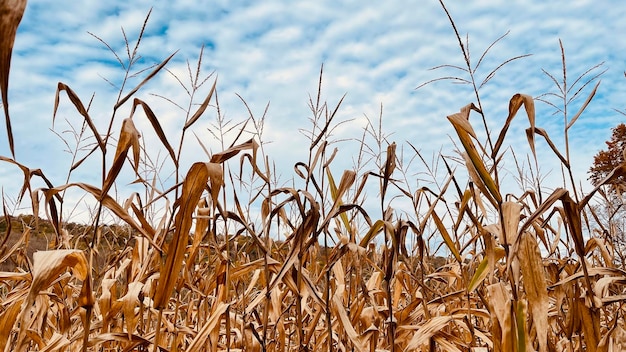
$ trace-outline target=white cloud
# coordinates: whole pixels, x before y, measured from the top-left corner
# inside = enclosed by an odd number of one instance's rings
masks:
[[[453,130],[444,117],[476,99],[471,88],[440,81],[414,91],[419,84],[444,75],[468,75],[451,69],[428,71],[431,67],[443,64],[465,66],[456,38],[446,16],[436,1],[391,1],[384,4],[356,2],[241,2],[185,1],[153,3],[149,1],[86,1],[80,5],[64,0],[49,3],[30,3],[18,33],[12,66],[10,99],[19,161],[42,169],[61,183],[69,162],[57,137],[49,131],[56,84],[61,81],[73,88],[86,105],[95,91],[91,114],[102,133],[106,128],[118,93],[100,75],[120,86],[125,76],[114,56],[86,31],[92,32],[112,46],[126,65],[127,55],[121,27],[125,30],[131,51],[149,8],[154,5],[139,52],[142,58],[131,73],[159,62],[176,50],[181,50],[168,66],[188,87],[190,82],[186,59],[194,74],[201,44],[205,46],[202,69],[205,75],[215,70],[219,77],[218,84],[221,111],[233,124],[245,120],[249,113],[236,94],[242,95],[255,117],[260,118],[269,101],[265,137],[274,142],[265,148],[285,175],[292,175],[292,163],[306,157],[307,141],[297,130],[310,128],[308,96],[316,96],[320,65],[324,63],[323,97],[332,109],[344,93],[348,94],[339,111],[338,120],[355,120],[336,129],[336,138],[361,138],[365,115],[376,120],[383,104],[383,128],[399,143],[409,141],[428,155],[445,147],[444,154],[451,154]],[[623,61],[620,56],[626,48],[616,35],[625,31],[626,8],[581,1],[564,6],[554,2],[526,1],[504,2],[447,3],[463,41],[468,32],[472,64],[495,39],[510,30],[510,34],[490,50],[476,76],[479,81],[502,61],[528,52],[534,55],[503,67],[481,91],[481,100],[491,127],[498,132],[506,117],[509,98],[518,91],[536,96],[556,89],[541,68],[561,79],[561,60],[558,38],[564,42],[570,80],[603,60],[608,71],[589,110],[570,132],[576,176],[584,182],[586,168],[610,134],[610,127],[624,119],[610,108],[623,108]],[[174,78],[165,73],[138,92],[136,96],[148,102],[171,137],[170,143],[177,146],[185,112],[148,93],[160,93],[186,108],[190,99]],[[537,121],[562,148],[562,118],[550,116],[552,109],[537,101]],[[521,111],[505,143],[528,151],[524,131],[528,123]],[[211,109],[194,129],[214,152],[220,147],[207,131],[217,114]],[[148,144],[161,146],[144,116],[138,114],[136,122]],[[68,117],[76,124],[82,121],[64,94],[57,123]],[[192,135],[187,135],[185,162],[203,154]],[[19,189],[20,178],[1,174],[0,182],[6,189]],[[555,164],[545,141],[537,140],[538,153],[549,156],[545,168]],[[121,120],[129,114],[130,102],[119,110],[113,132],[118,133]],[[208,92],[213,78],[200,89],[193,102],[199,103]],[[129,79],[124,93],[139,83],[143,76]],[[341,143],[342,153],[351,154],[358,146]],[[471,116],[476,129],[480,129],[480,116]],[[0,145],[0,154],[9,155],[5,142]],[[345,155],[343,166],[350,167],[352,157]],[[571,117],[585,96],[572,105]],[[227,145],[235,135],[228,134]]]

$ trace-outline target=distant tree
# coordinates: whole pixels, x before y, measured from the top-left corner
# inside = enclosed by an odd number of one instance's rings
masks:
[[[607,183],[600,191],[600,202],[592,207],[592,213],[596,230],[612,243],[615,251],[616,259],[617,264],[621,264],[622,268],[626,267],[626,178],[622,174]],[[589,170],[590,175],[589,179],[592,184],[596,186],[600,184],[614,169],[624,163],[626,158],[626,124],[621,123],[612,129],[612,136],[606,143],[608,149],[599,151],[594,157],[593,163]]]
[[[612,129],[613,132],[611,138],[606,142],[608,149],[599,151],[594,157],[593,164],[589,170],[590,175],[589,179],[593,185],[597,185],[615,168],[625,161],[626,145],[626,124],[621,123]],[[610,182],[614,189],[623,189],[626,184],[626,180],[623,175]]]

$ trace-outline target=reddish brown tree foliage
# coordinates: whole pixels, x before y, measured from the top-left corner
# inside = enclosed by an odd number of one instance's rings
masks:
[[[626,147],[626,124],[621,123],[612,129],[613,132],[610,140],[606,141],[607,149],[599,151],[594,157],[593,165],[590,167],[589,172],[590,176],[589,179],[593,185],[597,185],[615,168],[625,161]],[[621,176],[609,183],[616,186],[620,185],[626,186],[626,179],[622,176]]]

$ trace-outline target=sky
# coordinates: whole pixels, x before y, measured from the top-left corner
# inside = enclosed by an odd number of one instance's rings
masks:
[[[456,35],[440,3],[434,0],[346,1],[103,1],[30,1],[18,30],[12,60],[9,97],[17,161],[31,168],[40,168],[53,183],[84,182],[99,186],[101,181],[97,162],[83,164],[67,178],[73,155],[65,150],[76,145],[70,129],[81,127],[81,119],[63,93],[53,125],[54,98],[59,81],[71,87],[86,105],[91,101],[90,114],[101,134],[106,131],[126,70],[109,49],[113,49],[125,66],[129,63],[125,36],[132,51],[147,14],[151,10],[134,64],[122,92],[126,93],[146,76],[146,70],[176,52],[167,66],[170,73],[163,72],[134,95],[151,106],[176,149],[189,104],[190,71],[195,74],[202,47],[201,78],[212,75],[196,92],[191,104],[201,103],[217,77],[217,95],[226,130],[249,118],[264,122],[261,138],[264,153],[275,163],[281,182],[288,185],[294,177],[293,164],[307,159],[309,141],[303,132],[312,128],[309,99],[317,95],[320,70],[323,64],[322,98],[332,110],[345,94],[336,116],[332,139],[339,150],[335,168],[353,168],[358,154],[358,141],[368,123],[381,128],[387,142],[395,141],[408,161],[412,153],[408,141],[429,161],[437,155],[455,156],[456,135],[446,116],[477,100],[472,86],[440,80],[417,89],[422,84],[441,77],[454,76],[469,79],[468,74],[443,65],[465,66]],[[612,127],[626,120],[617,110],[626,111],[626,39],[626,6],[594,1],[449,1],[446,5],[470,54],[471,65],[476,65],[485,49],[502,36],[476,68],[475,79],[480,84],[493,69],[510,58],[532,54],[503,66],[478,92],[489,127],[497,134],[506,119],[509,100],[516,92],[541,97],[560,107],[563,101],[548,93],[559,93],[555,83],[563,80],[561,39],[566,57],[569,97],[584,87],[567,109],[570,120],[590,93],[594,83],[583,87],[584,79],[573,84],[578,76],[597,65],[586,77],[604,72],[594,100],[568,133],[572,169],[582,191],[591,189],[586,174],[595,153],[604,148]],[[193,162],[209,160],[196,141],[199,139],[214,154],[231,144],[236,134],[230,130],[221,141],[214,136],[217,131],[216,109],[212,107],[193,127],[194,135],[186,134],[181,161],[181,173]],[[545,129],[559,150],[564,151],[564,119],[552,106],[536,100],[537,126]],[[14,203],[22,182],[22,172],[12,164],[0,165],[0,181],[9,209],[18,214],[29,205]],[[543,139],[536,139],[540,169],[550,187],[562,186],[559,162]],[[511,147],[522,161],[530,154],[525,134],[529,122],[522,110],[513,122],[504,146]],[[166,184],[170,165],[148,121],[139,113],[133,118],[147,145],[154,146],[155,164],[163,166]],[[133,105],[129,101],[118,110],[113,129],[115,135]],[[72,216],[83,220],[90,212],[82,209],[85,199],[73,198],[67,202],[77,204]],[[476,113],[469,118],[478,134],[484,136],[481,119]],[[0,155],[11,156],[5,136],[1,138]],[[508,181],[514,184],[515,164],[507,159],[505,168],[512,173]],[[418,164],[412,174],[418,188],[422,172]],[[369,146],[376,149],[372,135],[365,136]],[[7,136],[2,123],[0,135]]]

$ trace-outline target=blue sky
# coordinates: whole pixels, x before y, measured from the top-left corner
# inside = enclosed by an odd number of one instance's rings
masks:
[[[320,66],[324,64],[323,97],[332,108],[347,93],[336,119],[349,122],[336,127],[334,138],[338,141],[361,137],[368,118],[376,124],[382,107],[382,126],[389,139],[406,148],[409,140],[427,159],[438,153],[454,156],[454,130],[445,117],[476,100],[471,87],[440,81],[415,90],[420,84],[441,76],[463,74],[452,70],[428,70],[436,65],[465,65],[451,25],[438,1],[345,1],[82,1],[30,1],[17,34],[10,78],[10,97],[17,161],[33,168],[41,168],[56,186],[65,183],[71,158],[58,134],[70,138],[67,121],[79,128],[80,119],[64,94],[54,128],[51,121],[57,82],[68,84],[86,104],[95,93],[90,112],[100,131],[106,130],[119,89],[125,72],[110,51],[89,33],[96,35],[117,51],[124,62],[126,55],[122,26],[132,48],[149,9],[153,8],[139,50],[141,57],[133,72],[157,63],[179,50],[167,68],[188,84],[187,59],[194,69],[203,44],[202,74],[217,73],[221,113],[234,124],[248,118],[248,112],[238,95],[244,99],[253,114],[260,119],[269,103],[263,131],[264,150],[276,164],[286,184],[293,177],[292,164],[307,158],[308,141],[299,130],[311,128],[308,99],[316,94]],[[510,97],[519,92],[535,97],[558,90],[542,69],[562,80],[560,38],[564,45],[570,83],[594,65],[604,63],[596,72],[605,71],[595,99],[569,133],[574,173],[584,189],[589,190],[586,172],[595,153],[603,147],[612,127],[626,119],[612,109],[626,110],[625,56],[626,8],[611,2],[489,1],[449,1],[447,6],[462,37],[468,36],[472,62],[476,63],[483,51],[502,34],[510,33],[489,51],[476,75],[479,82],[500,63],[516,55],[533,54],[504,66],[479,92],[489,125],[497,132],[505,120]],[[172,145],[178,145],[178,131],[184,123],[185,112],[153,94],[165,96],[185,107],[190,99],[172,75],[162,74],[135,95],[150,104],[169,134]],[[538,126],[546,129],[559,149],[563,149],[563,117],[547,104],[536,102]],[[557,160],[543,141],[536,142],[541,172],[558,188],[561,173]],[[529,124],[522,113],[514,122],[504,146],[511,146],[522,160],[529,151],[524,131]],[[0,184],[8,199],[14,199],[21,184],[21,172],[11,164],[0,165]],[[215,110],[210,110],[194,128],[194,132],[215,153],[222,148],[207,130],[215,127]],[[183,151],[182,170],[205,156],[192,135],[187,137]],[[336,142],[341,154],[336,168],[351,168],[357,151],[354,142]],[[78,168],[70,180],[101,184],[96,163]],[[136,123],[148,145],[159,145],[145,118],[136,117]],[[593,86],[587,86],[569,108],[570,117],[574,115]],[[200,103],[213,82],[214,76],[198,90],[195,102]],[[119,122],[130,113],[129,102],[119,110],[114,131],[119,131]],[[0,155],[11,155],[4,136]],[[143,76],[131,78],[125,92],[138,83]],[[471,118],[475,128],[480,131],[480,121],[477,114]],[[235,134],[229,133],[223,142],[229,145]],[[508,171],[515,172],[515,164],[507,162]],[[85,206],[77,197],[68,202]],[[89,212],[77,211],[75,216],[82,218]],[[24,206],[12,205],[17,214]]]

